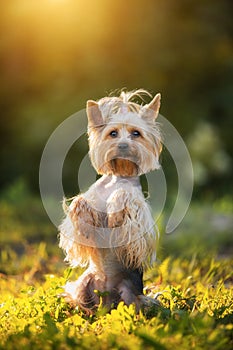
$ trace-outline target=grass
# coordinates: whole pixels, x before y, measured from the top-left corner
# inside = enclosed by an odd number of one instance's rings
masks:
[[[110,313],[106,313],[100,308],[95,316],[86,317],[79,309],[72,309],[58,296],[62,291],[61,287],[70,276],[70,269],[65,270],[65,275],[43,274],[38,267],[37,274],[32,275],[32,270],[18,276],[2,276],[1,285],[0,329],[1,349],[70,349],[74,348],[89,349],[93,347],[97,349],[172,349],[176,348],[187,349],[230,349],[232,345],[232,267],[230,260],[216,261],[208,258],[200,260],[196,259],[191,260],[166,258],[161,265],[147,273],[145,285],[150,286],[151,295],[161,291],[160,299],[162,307],[156,310],[148,310],[146,314],[141,313],[137,315],[133,306],[127,307],[122,304]],[[37,256],[32,263],[37,264],[39,259],[47,259],[40,254],[45,251],[40,247]]]
[[[232,228],[232,202],[228,197],[210,204],[193,204],[184,222],[173,235],[162,235],[158,255],[158,263],[150,270],[145,273],[145,293],[153,295],[159,294],[160,308],[152,309],[136,314],[132,304],[129,308],[120,303],[117,309],[107,314],[103,308],[99,307],[97,314],[88,317],[79,310],[70,308],[59,295],[62,291],[62,287],[68,279],[75,279],[81,273],[79,269],[71,270],[64,264],[62,252],[57,247],[56,229],[49,223],[38,199],[32,197],[21,184],[17,189],[13,188],[4,195],[0,201],[1,224],[0,277],[0,349],[36,349],[128,349],[186,349],[225,350],[233,348],[233,321]]]

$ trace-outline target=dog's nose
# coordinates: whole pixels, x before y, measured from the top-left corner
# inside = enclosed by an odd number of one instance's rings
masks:
[[[128,147],[128,143],[119,143],[118,146],[119,149],[122,150],[126,150]]]

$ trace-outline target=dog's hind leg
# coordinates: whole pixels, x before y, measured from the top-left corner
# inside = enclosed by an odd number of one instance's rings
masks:
[[[81,275],[77,281],[67,282],[64,288],[64,293],[61,294],[69,304],[74,307],[78,306],[79,307],[88,314],[92,313],[99,303],[99,299],[98,295],[94,291],[94,284],[95,275],[87,270],[83,275]]]

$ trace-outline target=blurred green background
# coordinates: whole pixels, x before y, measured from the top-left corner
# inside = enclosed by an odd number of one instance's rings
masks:
[[[0,73],[1,77],[0,96],[1,103],[0,152],[1,171],[0,176],[1,204],[1,240],[6,243],[11,240],[22,242],[24,238],[35,240],[47,239],[48,220],[39,201],[39,162],[45,144],[54,129],[66,118],[84,107],[87,99],[98,99],[113,91],[124,87],[128,89],[144,88],[153,93],[162,92],[161,113],[173,124],[185,141],[192,157],[195,177],[193,200],[193,211],[190,215],[190,225],[197,224],[197,230],[211,231],[210,220],[204,213],[215,210],[228,221],[213,221],[213,227],[220,225],[220,232],[227,231],[229,239],[232,228],[228,220],[232,215],[232,197],[233,95],[233,29],[232,24],[233,2],[229,0],[170,0],[166,1],[152,0],[39,0],[19,0],[1,1],[0,22]],[[77,192],[77,172],[74,165],[82,152],[70,155],[63,184],[69,195]],[[165,150],[161,159],[166,172],[172,194],[177,184],[175,168]],[[42,228],[43,222],[47,228]]]

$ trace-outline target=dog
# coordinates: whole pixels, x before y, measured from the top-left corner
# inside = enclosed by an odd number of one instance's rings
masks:
[[[143,295],[143,270],[152,265],[156,257],[156,250],[157,232],[150,208],[144,196],[140,183],[140,176],[160,167],[159,158],[162,149],[161,132],[156,119],[159,113],[161,94],[156,94],[149,104],[143,104],[143,95],[152,97],[146,90],[140,89],[135,91],[121,92],[120,96],[104,97],[97,102],[92,100],[87,101],[86,109],[88,120],[89,154],[93,166],[101,177],[84,193],[80,194],[73,198],[69,206],[64,202],[64,209],[66,216],[59,228],[59,246],[65,251],[66,259],[72,267],[82,266],[87,268],[77,281],[69,282],[65,285],[63,294],[69,303],[90,314],[95,312],[100,302],[109,310],[116,307],[122,300],[126,305],[135,304],[137,311],[147,305],[155,305],[158,301]],[[140,98],[141,104],[134,101]]]

